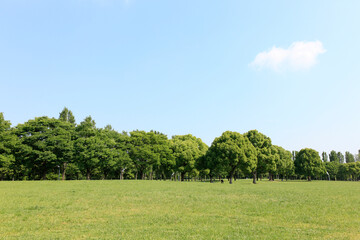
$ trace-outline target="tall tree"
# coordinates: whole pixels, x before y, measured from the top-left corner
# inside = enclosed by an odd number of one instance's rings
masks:
[[[356,162],[360,161],[360,150],[358,150],[358,154],[355,154],[355,160]]]
[[[73,111],[68,110],[65,106],[64,109],[60,112],[59,116],[59,120],[61,120],[65,122],[69,122],[70,123],[75,124],[75,118],[72,112]]]
[[[214,140],[208,151],[212,154],[209,155],[215,158],[213,161],[217,162],[227,173],[229,177],[230,184],[232,184],[232,180],[236,171],[239,170],[247,174],[253,173],[256,169],[257,157],[256,150],[247,137],[245,137],[241,134],[236,132],[226,131],[219,137]]]
[[[293,176],[295,172],[293,171],[295,170],[294,163],[292,159],[292,155],[290,151],[288,151],[283,148],[279,146],[273,145],[274,148],[276,148],[279,158],[277,164],[277,173],[286,178],[287,179],[291,176]]]
[[[213,168],[210,163],[211,162],[211,158],[209,158],[209,151],[206,152],[206,153],[197,160],[195,164],[195,168],[199,171],[199,175],[201,179],[204,177],[211,175]],[[211,177],[210,181],[212,179],[212,175]]]
[[[0,180],[3,180],[5,178],[10,179],[11,177],[14,178],[15,164],[14,148],[17,143],[17,139],[12,130],[10,121],[5,120],[2,112],[0,112]]]
[[[196,168],[195,167],[196,161],[206,153],[208,146],[204,143],[203,143],[201,139],[194,136],[190,134],[186,135],[179,135],[173,136],[171,140],[173,152],[176,160],[176,169],[180,172],[181,176],[181,181],[184,181],[185,175],[187,173],[194,173]]]
[[[337,154],[339,161],[341,164],[345,162],[344,159],[345,159],[343,154],[340,152],[337,153]]]
[[[99,132],[101,139],[103,139],[106,145],[105,152],[104,156],[108,155],[107,158],[103,158],[100,162],[100,166],[103,174],[103,177],[106,178],[109,176],[116,178],[123,179],[125,171],[129,172],[132,171],[133,167],[130,157],[128,153],[128,145],[127,145],[129,137],[126,132],[119,133],[113,129],[109,124],[104,129],[100,129]]]
[[[62,180],[65,180],[67,167],[69,163],[73,163],[74,159],[73,157],[74,149],[74,142],[72,141],[67,146],[63,146],[64,150],[65,148],[66,150],[63,155],[63,161],[61,162],[62,176]],[[59,120],[63,121],[64,122],[70,123],[70,127],[69,131],[71,132],[72,140],[76,138],[75,133],[75,118],[72,112],[68,108],[64,107],[64,108],[59,114]]]
[[[307,148],[300,150],[298,154],[294,163],[295,165],[295,170],[297,174],[307,176],[309,182],[310,180],[311,182],[311,176],[322,175],[325,171],[325,169],[323,163],[320,158],[319,154],[316,150],[308,148]]]
[[[337,151],[332,150],[329,155],[330,162],[335,162],[340,163],[340,161],[337,153],[335,152]]]
[[[349,170],[349,164],[338,164],[339,166],[338,172],[338,176],[340,180],[349,180],[351,178],[351,174]]]
[[[205,154],[196,161],[196,168],[201,172],[199,172],[201,176],[209,176],[210,178],[210,182],[212,182],[213,178],[216,176],[226,176],[228,173],[218,161],[220,160],[217,156],[215,151],[210,151],[208,150]]]
[[[159,162],[155,163],[153,171],[154,169],[159,177],[162,179],[166,180],[166,178],[169,178],[174,171],[176,164],[175,155],[174,157],[173,151],[171,147],[171,142],[167,137],[166,135],[159,132],[154,131],[156,140],[153,145],[154,152],[158,154],[159,158]]]
[[[159,167],[161,164],[161,160],[165,161],[166,153],[162,152],[165,143],[167,138],[166,135],[161,134],[157,132],[151,131],[149,132],[141,131],[137,131],[139,130],[130,132],[129,145],[129,154],[131,158],[136,169],[136,173],[135,178],[145,179],[145,176],[148,172],[151,179],[152,178],[155,167]]]
[[[68,161],[68,159],[72,157],[72,135],[71,131],[72,127],[71,123],[63,122],[57,119],[45,117],[39,117],[17,126],[15,132],[21,141],[22,145],[27,146],[22,148],[22,151],[18,154],[20,158],[25,160],[27,168],[30,170],[29,174],[34,178],[46,179],[46,175],[51,172],[57,172],[57,166],[59,166],[64,162]]]
[[[116,148],[116,142],[114,138],[112,138],[111,133],[112,129],[109,125],[103,129],[98,129],[97,138],[98,148],[97,153],[99,161],[99,165],[100,171],[102,175],[102,179],[107,179],[109,175],[111,175],[114,171],[118,159],[115,157],[119,156],[117,155],[118,151]]]
[[[348,163],[345,163],[348,165],[349,173],[351,176],[351,180],[353,181],[357,181],[359,177],[360,173],[360,163],[358,162],[352,162]]]
[[[77,138],[74,144],[75,146],[75,150],[76,162],[82,171],[86,176],[87,180],[90,180],[91,176],[94,172],[95,169],[99,168],[99,164],[100,160],[99,158],[105,145],[103,141],[98,137],[98,132],[95,121],[88,115],[76,128],[76,132]]]
[[[62,180],[65,180],[66,176],[66,172],[68,163],[72,163],[74,159],[74,140],[73,142],[75,131],[75,125],[69,122],[61,122],[61,121],[57,123],[57,128],[56,126],[53,130],[53,135],[55,135],[48,140],[54,141],[51,143],[55,146],[53,151],[57,158],[56,162],[58,167],[60,167],[62,174]]]
[[[324,162],[328,162],[328,156],[326,152],[322,152],[322,161]]]
[[[254,171],[254,175],[255,177],[258,173],[259,174],[269,173],[269,180],[273,180],[272,176],[272,172],[276,172],[276,162],[277,156],[272,147],[271,139],[265,135],[261,133],[256,130],[252,130],[245,133],[245,135],[250,141],[253,145],[257,151],[257,167],[255,173]]]
[[[339,163],[335,161],[330,161],[332,162],[325,162],[325,166],[326,170],[329,175],[329,177],[335,180],[336,182],[338,174],[339,170],[339,165],[340,165]]]
[[[347,151],[345,153],[345,157],[346,163],[348,163],[355,162],[355,158],[354,155]]]

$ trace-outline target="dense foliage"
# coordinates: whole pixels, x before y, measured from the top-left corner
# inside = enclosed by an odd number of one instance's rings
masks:
[[[228,178],[230,183],[239,178],[252,178],[255,184],[257,179],[267,177],[271,180],[275,178],[288,179],[307,179],[358,180],[360,176],[360,168],[359,153],[354,155],[347,151],[344,156],[341,152],[332,151],[328,154],[324,152],[320,155],[315,150],[307,148],[299,151],[290,152],[279,146],[273,145],[270,138],[256,130],[252,130],[242,134],[235,132],[227,131],[213,141],[209,148],[201,139],[190,134],[173,136],[170,140],[165,134],[155,131],[146,132],[137,130],[129,133],[116,131],[109,125],[103,128],[97,128],[95,122],[90,116],[85,118],[80,124],[76,124],[74,115],[65,107],[57,119],[44,116],[33,119],[12,128],[10,122],[4,119],[3,113],[0,113],[0,180],[84,179],[142,179],[203,180],[209,179],[211,183],[215,179]]]

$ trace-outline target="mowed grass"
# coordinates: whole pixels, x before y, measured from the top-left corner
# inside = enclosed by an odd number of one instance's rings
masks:
[[[302,182],[291,181],[287,182],[276,181],[274,182],[262,181],[255,185],[249,180],[237,180],[233,185],[216,183],[156,181],[113,181],[46,181],[0,182],[0,239],[360,239],[360,182],[332,182],[324,181]]]

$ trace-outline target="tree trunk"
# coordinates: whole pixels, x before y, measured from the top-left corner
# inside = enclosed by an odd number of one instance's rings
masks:
[[[183,171],[181,174],[181,181],[184,181],[185,173]]]
[[[64,162],[63,165],[62,179],[64,182],[66,175],[67,162]]]
[[[90,170],[87,170],[87,180],[90,180]]]
[[[233,172],[230,172],[230,174],[229,183],[232,184],[233,174]]]
[[[308,181],[311,181],[311,176],[308,176]]]
[[[269,173],[269,181],[274,181],[274,178],[272,173]]]
[[[253,184],[256,184],[256,174],[257,176],[256,172],[253,172]]]

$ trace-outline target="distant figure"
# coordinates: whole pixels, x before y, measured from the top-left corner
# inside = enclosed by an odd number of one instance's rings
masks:
[[[224,183],[224,181],[225,180],[221,179],[221,183]]]

